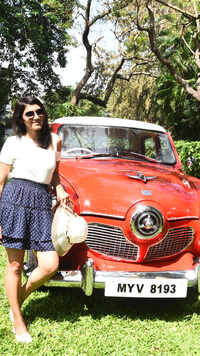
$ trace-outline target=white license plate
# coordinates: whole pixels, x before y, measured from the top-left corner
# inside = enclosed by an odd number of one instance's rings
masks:
[[[187,295],[187,279],[158,279],[126,278],[120,278],[118,279],[110,278],[106,280],[105,287],[105,296],[121,297],[144,298],[185,298]]]

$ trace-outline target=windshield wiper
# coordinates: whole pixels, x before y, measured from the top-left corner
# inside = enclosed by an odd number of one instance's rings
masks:
[[[82,156],[79,156],[78,159],[88,159],[102,157],[114,157],[116,158],[117,157],[118,159],[119,155],[118,153],[95,153],[97,154],[93,153],[95,154],[90,154]]]
[[[142,154],[130,151],[120,151],[119,153],[118,151],[118,155],[121,157],[122,156],[133,156],[142,160],[144,160],[148,162],[156,163],[160,163],[162,161],[154,159],[146,156]]]
[[[141,160],[145,160],[145,161],[154,163],[158,163],[161,161],[158,161],[152,158],[146,157],[146,156],[135,152],[123,151],[118,151],[120,152],[104,153],[98,153],[90,154],[82,156],[79,156],[78,159],[89,159],[101,157],[105,157],[122,158],[127,158],[127,156],[138,158]]]

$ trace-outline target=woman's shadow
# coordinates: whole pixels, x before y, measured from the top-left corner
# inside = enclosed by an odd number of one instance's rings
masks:
[[[187,319],[191,319],[194,313],[200,313],[200,301],[198,300],[194,303],[189,303],[184,299],[145,299],[104,297],[103,290],[95,290],[92,296],[89,297],[85,296],[82,290],[74,288],[44,288],[40,291],[37,291],[37,296],[27,301],[23,309],[24,316],[30,323],[40,316],[40,318],[62,321],[67,320],[73,323],[79,319],[82,316],[90,315],[93,319],[100,319],[109,314],[120,318],[126,316],[130,317],[131,319],[150,320],[158,319],[168,321],[179,321]]]

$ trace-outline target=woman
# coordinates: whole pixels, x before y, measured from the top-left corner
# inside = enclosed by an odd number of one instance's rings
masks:
[[[15,136],[9,137],[6,141],[2,149],[0,156],[0,215],[1,237],[2,245],[5,247],[7,255],[7,263],[5,280],[6,292],[10,306],[10,318],[13,324],[13,330],[17,341],[27,343],[33,341],[27,330],[22,314],[21,309],[22,304],[27,297],[35,290],[46,282],[56,271],[58,267],[58,256],[52,244],[51,237],[51,225],[52,221],[51,202],[51,197],[48,189],[49,183],[55,186],[57,198],[64,205],[69,198],[59,181],[56,171],[56,162],[57,152],[61,150],[61,141],[57,135],[51,133],[46,112],[42,103],[35,97],[27,96],[21,98],[15,107],[13,117],[13,125]],[[24,254],[27,249],[35,250],[37,255],[38,265],[36,269],[32,272],[25,285],[21,286],[21,278],[24,259]],[[6,183],[8,175],[12,178]]]

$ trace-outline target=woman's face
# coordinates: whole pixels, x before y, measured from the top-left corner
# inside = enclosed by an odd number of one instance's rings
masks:
[[[37,131],[41,130],[42,127],[44,122],[45,117],[42,108],[38,105],[37,104],[31,105],[27,104],[25,107],[22,117],[25,125],[26,127],[27,132],[33,131]]]

